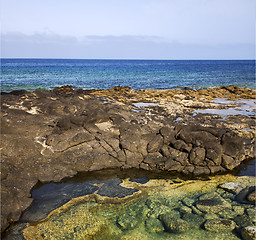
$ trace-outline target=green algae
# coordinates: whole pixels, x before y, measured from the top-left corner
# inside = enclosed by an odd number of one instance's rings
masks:
[[[251,216],[253,211],[251,205],[238,203],[224,191],[220,191],[217,187],[220,184],[229,181],[236,181],[249,186],[254,184],[256,178],[238,178],[230,175],[213,177],[208,181],[200,180],[178,181],[175,183],[171,180],[161,179],[155,180],[151,180],[145,184],[132,182],[127,179],[123,181],[122,186],[139,189],[134,195],[122,199],[97,196],[97,194],[73,199],[68,203],[52,212],[49,216],[40,222],[29,224],[23,231],[24,238],[28,240],[59,239],[92,239],[99,240],[103,239],[120,240],[134,240],[138,239],[142,240],[167,239],[199,239],[233,240],[241,239],[240,234],[241,228],[252,223]],[[196,207],[196,203],[208,196],[219,196],[218,199],[224,199],[229,203],[227,208],[220,207],[220,211],[210,212],[202,212]],[[212,199],[209,198],[209,207],[212,203]],[[211,222],[215,224],[213,229],[208,226],[212,226]],[[225,223],[232,223],[231,226],[226,226]],[[227,228],[231,230],[228,231],[222,231]]]

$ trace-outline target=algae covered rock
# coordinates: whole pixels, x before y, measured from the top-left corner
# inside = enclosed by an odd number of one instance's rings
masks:
[[[189,223],[189,228],[195,228],[199,229],[201,224],[205,221],[204,217],[203,217],[199,215],[190,213],[187,213],[183,215],[182,218],[184,220]]]
[[[119,215],[117,219],[117,225],[123,230],[128,230],[132,229],[137,225],[138,221],[136,217],[137,216],[130,213],[124,213],[120,215]]]
[[[231,231],[236,228],[236,223],[233,221],[229,219],[210,219],[205,222],[204,226],[206,230],[214,232],[222,232]]]
[[[230,203],[228,202],[215,192],[211,193],[208,193],[203,195],[199,197],[199,199],[196,203],[196,207],[201,211],[207,213],[217,213],[225,209],[231,209],[232,207]]]
[[[252,222],[250,218],[250,217],[244,214],[245,215],[240,215],[235,218],[234,219],[234,220],[237,224],[238,225],[242,227],[246,227],[254,224]]]
[[[251,221],[255,223],[256,221],[256,209],[254,208],[248,208],[250,209],[246,209],[246,213],[249,217]]]
[[[145,224],[147,231],[152,233],[155,232],[160,232],[165,230],[163,225],[162,224],[160,220],[154,218],[150,218],[146,220]]]
[[[175,217],[174,218],[172,214],[167,213],[167,214],[160,215],[159,218],[163,225],[165,229],[165,231],[172,233],[181,233],[187,231],[189,227],[189,224],[185,221],[182,219]]]

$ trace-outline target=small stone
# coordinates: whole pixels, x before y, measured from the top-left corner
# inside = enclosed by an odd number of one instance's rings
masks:
[[[247,226],[249,227],[244,227],[246,228],[242,229],[241,234],[243,239],[246,240],[255,240],[256,238],[256,226]]]
[[[152,233],[153,232],[159,232],[164,231],[164,226],[162,224],[160,220],[152,218],[148,219],[147,219],[145,223],[145,224],[147,231]]]
[[[160,215],[159,218],[162,223],[163,224],[166,231],[172,233],[180,233],[184,232],[189,229],[189,224],[185,221],[179,218],[173,217],[171,214],[167,213],[169,214]]]
[[[192,213],[192,209],[186,206],[182,206],[179,211],[183,214],[190,213]]]
[[[234,221],[227,219],[210,219],[205,222],[204,226],[206,230],[214,232],[222,232],[231,231],[236,228],[236,223]]]

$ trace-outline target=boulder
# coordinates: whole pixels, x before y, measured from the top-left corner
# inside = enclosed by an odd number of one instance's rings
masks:
[[[159,220],[155,218],[150,218],[146,220],[145,225],[148,232],[153,233],[160,232],[164,231],[164,228],[160,220]]]
[[[230,203],[225,200],[219,195],[217,193],[213,192],[214,193],[205,194],[200,197],[198,201],[196,201],[196,207],[201,211],[207,213],[217,213],[224,209],[231,209],[232,207]]]
[[[117,219],[117,223],[118,227],[122,229],[123,230],[130,230],[136,227],[136,226],[138,222],[138,221],[136,217],[137,216],[131,213],[124,213],[120,215],[119,215]]]
[[[173,215],[169,213],[161,215],[160,214],[159,218],[163,225],[165,229],[165,231],[172,233],[181,233],[187,231],[189,227],[189,224],[185,221],[184,220],[179,218],[173,217]]]
[[[231,231],[236,228],[236,223],[233,221],[229,219],[208,219],[204,224],[204,226],[207,231],[216,232],[224,232]]]

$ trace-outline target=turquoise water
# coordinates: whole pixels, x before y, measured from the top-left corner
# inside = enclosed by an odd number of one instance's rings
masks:
[[[236,85],[243,87],[255,88],[255,62],[252,60],[173,60],[86,60],[64,59],[1,59],[1,91],[9,91],[21,89],[29,90],[42,89],[51,89],[57,86],[64,85],[71,85],[78,88],[89,89],[107,89],[116,86],[129,86],[135,89],[144,89],[148,88],[159,89],[163,89],[182,88],[187,87],[197,89],[227,85]]]

